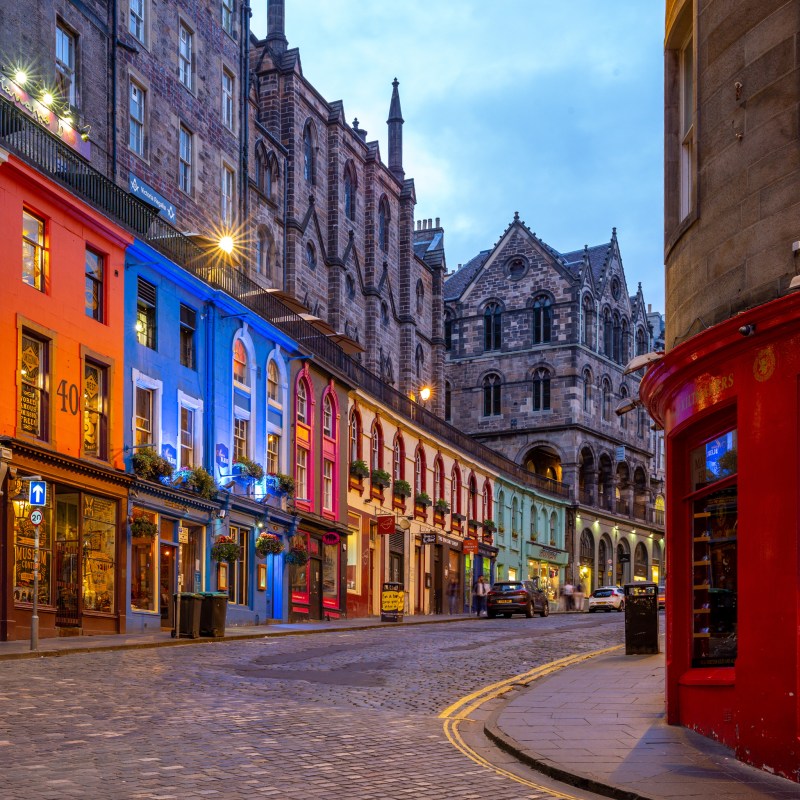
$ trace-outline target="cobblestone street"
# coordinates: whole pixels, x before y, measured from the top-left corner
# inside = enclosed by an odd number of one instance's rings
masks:
[[[623,618],[616,615],[554,615],[544,619],[472,620],[451,624],[415,626],[130,651],[104,652],[0,663],[0,762],[5,798],[109,798],[278,797],[378,799],[400,797],[506,799],[543,796],[472,763],[451,746],[436,715],[452,702],[481,687],[567,655],[599,649],[623,641]]]

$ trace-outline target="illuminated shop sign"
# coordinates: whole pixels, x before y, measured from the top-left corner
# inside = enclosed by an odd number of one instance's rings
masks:
[[[150,205],[158,209],[159,215],[164,217],[174,223],[176,216],[176,209],[175,205],[168,201],[163,196],[133,173],[129,173],[129,190],[131,194],[143,200]]]
[[[8,77],[0,75],[0,95],[11,102],[22,112],[70,146],[86,159],[91,159],[91,149],[89,140],[84,140],[78,130],[40,102],[27,93]]]

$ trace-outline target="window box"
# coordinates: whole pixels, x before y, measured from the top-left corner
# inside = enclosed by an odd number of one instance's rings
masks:
[[[373,469],[371,475],[371,481],[372,487],[381,490],[388,488],[391,484],[391,476],[385,470],[379,469]]]
[[[429,495],[425,492],[421,492],[416,495],[415,500],[415,506],[419,506],[424,510],[432,505],[432,501]]]
[[[349,472],[351,476],[361,480],[370,476],[370,472],[368,465],[362,460],[357,460],[350,463]]]
[[[411,495],[411,484],[407,481],[398,479],[393,482],[393,496],[403,501]]]
[[[232,465],[232,475],[236,478],[247,480],[259,481],[263,478],[265,473],[262,465],[247,458],[243,457],[239,457]]]

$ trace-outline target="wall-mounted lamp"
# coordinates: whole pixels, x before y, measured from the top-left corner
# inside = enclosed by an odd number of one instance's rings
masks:
[[[626,397],[615,407],[615,415],[621,416],[641,406],[641,402],[635,397]]]
[[[224,520],[227,514],[227,509],[223,508],[222,508],[217,511],[217,518],[221,520]]]
[[[636,356],[628,362],[623,372],[625,375],[638,370],[654,362],[661,360],[664,356],[664,351],[654,351],[645,354],[641,354]]]

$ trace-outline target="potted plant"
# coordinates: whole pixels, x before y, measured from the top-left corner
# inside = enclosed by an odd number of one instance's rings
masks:
[[[449,503],[443,498],[439,498],[434,505],[434,509],[436,513],[443,515],[449,513],[450,507]]]
[[[211,549],[211,559],[218,562],[234,562],[239,558],[241,549],[231,536],[224,535],[218,536]]]
[[[132,467],[136,475],[143,479],[156,481],[163,477],[168,478],[172,476],[173,472],[173,466],[168,460],[162,457],[152,448],[147,447],[139,450],[132,455],[131,460]]]
[[[356,460],[350,463],[349,471],[350,475],[359,479],[363,479],[369,476],[370,472],[369,468],[365,461],[361,460]]]
[[[387,471],[380,469],[374,469],[371,473],[371,482],[374,487],[381,489],[387,488],[391,483],[391,476]]]
[[[267,490],[274,494],[293,496],[295,492],[295,482],[292,476],[282,473],[268,473]]]
[[[411,486],[409,482],[404,480],[395,480],[393,484],[393,495],[404,500],[411,495]]]
[[[258,556],[263,558],[269,555],[280,555],[284,549],[283,543],[277,535],[265,532],[261,532],[255,542],[255,550]]]
[[[415,505],[421,506],[423,508],[427,508],[432,505],[432,501],[429,495],[425,492],[421,492],[416,494],[415,499]]]
[[[155,538],[158,534],[158,526],[150,515],[140,511],[135,511],[132,516],[131,527],[132,536],[142,538]]]
[[[244,456],[238,456],[233,464],[233,474],[242,477],[251,478],[259,482],[264,476],[264,469],[262,465]]]
[[[181,483],[188,489],[207,499],[213,499],[217,496],[218,487],[213,477],[202,467],[196,467],[189,470],[185,470],[181,471]]]

